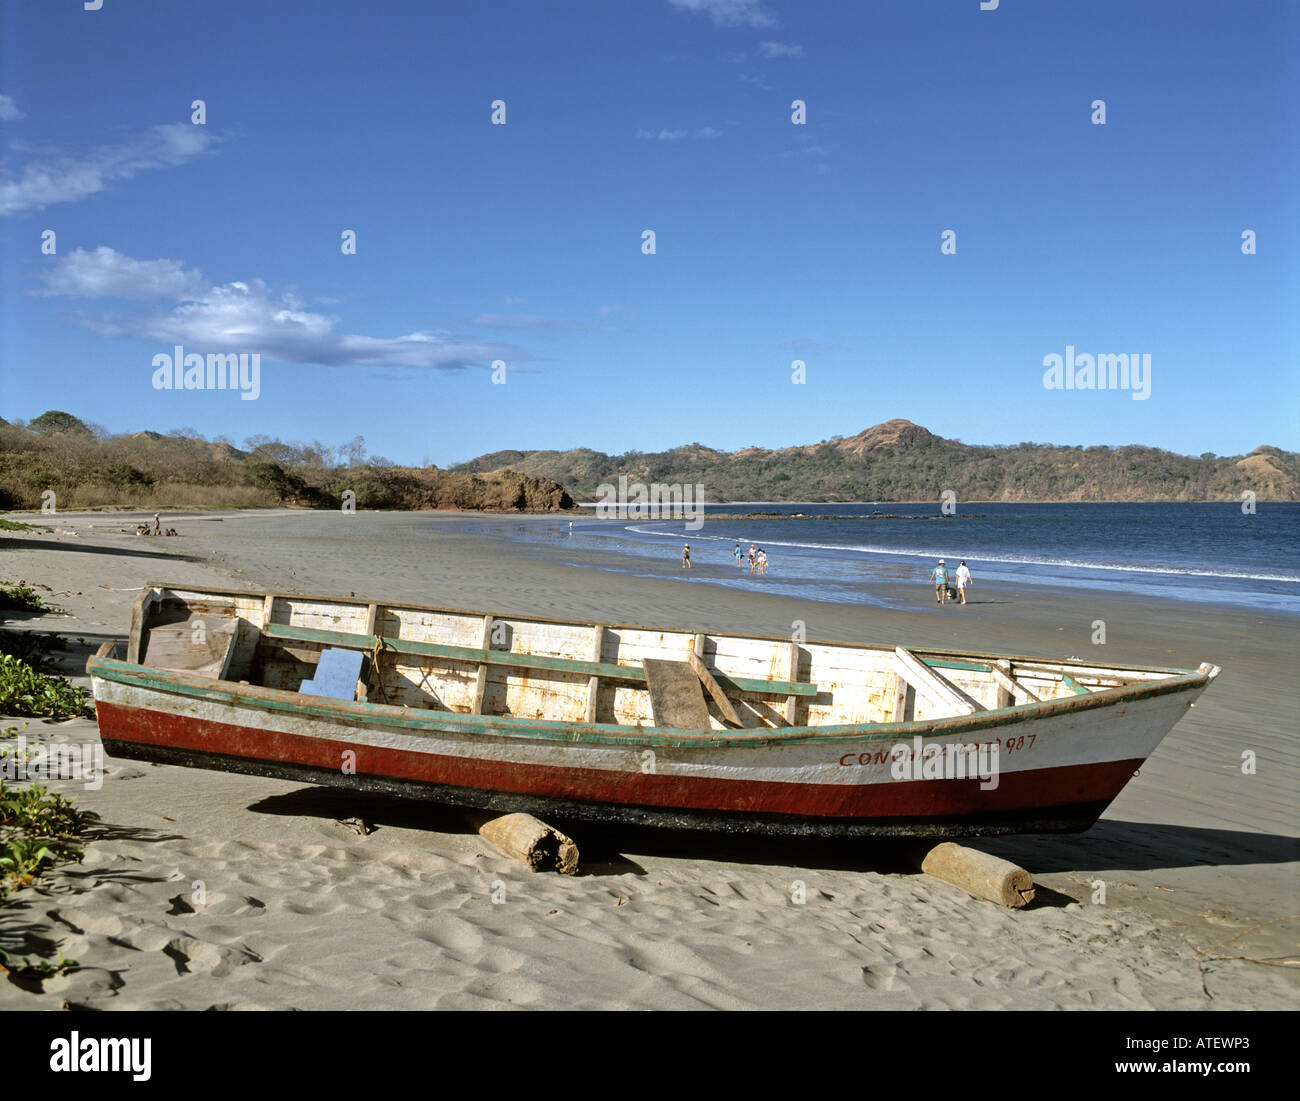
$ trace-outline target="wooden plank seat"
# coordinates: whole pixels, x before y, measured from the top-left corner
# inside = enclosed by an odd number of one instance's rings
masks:
[[[641,666],[622,665],[540,655],[532,655],[398,639],[381,636],[268,623],[262,629],[262,637],[287,641],[300,641],[372,651],[376,650],[469,663],[548,671],[645,685],[647,675]],[[817,684],[731,677],[714,670],[714,676],[721,688],[737,693],[812,697],[820,692]]]

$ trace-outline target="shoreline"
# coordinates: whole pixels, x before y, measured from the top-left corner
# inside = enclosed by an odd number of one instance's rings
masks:
[[[663,533],[666,554],[656,555],[649,552],[655,544],[628,541],[632,550],[614,550],[603,547],[586,547],[570,541],[568,532],[558,528],[556,543],[517,543],[510,552],[527,561],[543,558],[552,563],[563,561],[615,575],[699,582],[732,591],[839,606],[871,608],[900,611],[921,609],[926,604],[918,597],[934,590],[922,576],[931,567],[921,564],[923,556],[901,553],[886,562],[862,562],[878,569],[916,574],[907,580],[864,577],[862,587],[865,593],[880,594],[883,600],[864,599],[856,604],[812,592],[825,582],[776,573],[756,574],[735,567],[729,553],[723,554],[723,544],[735,537],[718,540],[710,535],[710,542],[718,542],[717,561],[700,557],[696,547],[691,572],[682,571],[674,542],[683,537],[678,533]],[[1221,614],[1260,614],[1290,618],[1300,623],[1300,611],[1270,606],[1258,606],[1213,596],[1190,596],[1178,589],[1161,598],[1108,586],[1107,577],[1099,577],[1097,587],[1055,582],[1027,574],[1016,584],[998,580],[980,580],[969,595],[968,606],[989,602],[988,597],[1012,598],[1038,595],[1057,600],[1078,598],[1109,603],[1116,600],[1159,607],[1170,601],[1184,608],[1202,608]],[[469,537],[475,534],[476,522],[490,522],[471,514],[445,518]],[[808,595],[764,592],[763,586],[774,584],[810,590]],[[611,533],[623,531],[626,520],[588,521],[610,525]],[[741,589],[734,583],[748,580],[754,588]],[[579,540],[585,533],[575,529],[572,537]],[[1095,567],[1102,575],[1112,572],[1109,568]],[[977,564],[988,560],[970,557]]]
[[[1,573],[51,587],[43,596],[70,616],[6,615],[7,627],[57,632],[70,640],[62,670],[83,685],[85,658],[105,639],[125,636],[135,587],[151,582],[342,595],[553,616],[783,635],[801,618],[808,637],[1053,656],[1102,652],[1115,663],[1187,667],[1213,660],[1224,672],[1088,833],[982,839],[976,846],[1028,868],[1041,893],[1029,910],[1007,913],[921,875],[900,873],[897,847],[794,844],[584,827],[577,839],[589,870],[577,879],[526,873],[486,848],[452,811],[255,777],[112,760],[100,791],[59,780],[50,784],[104,815],[105,836],[88,844],[85,864],[61,866],[10,898],[4,909],[31,926],[16,942],[0,922],[0,947],[20,955],[43,937],[84,966],[35,995],[0,985],[0,1008],[91,1007],[441,1008],[498,1005],[591,1008],[1278,1008],[1294,1006],[1300,982],[1294,968],[1198,957],[1196,952],[1267,959],[1295,956],[1300,907],[1300,816],[1294,798],[1295,616],[1075,591],[1007,594],[959,609],[939,608],[924,585],[898,583],[912,603],[903,609],[837,604],[699,583],[664,569],[645,579],[568,564],[573,551],[551,554],[489,534],[453,530],[463,520],[502,526],[568,519],[559,514],[395,513],[352,515],[288,509],[168,512],[181,538],[147,539],[102,528],[102,513],[59,513],[55,525],[79,535],[4,532]],[[27,721],[26,738],[98,740],[93,720]],[[1088,636],[1097,617],[1109,624],[1108,644],[1094,648]],[[340,823],[355,816],[380,827],[361,837]],[[790,883],[807,883],[810,905],[791,904]],[[491,883],[505,884],[506,905],[490,903]],[[188,900],[198,880],[207,888],[202,907]],[[1257,756],[1255,773],[1242,773],[1242,752]]]

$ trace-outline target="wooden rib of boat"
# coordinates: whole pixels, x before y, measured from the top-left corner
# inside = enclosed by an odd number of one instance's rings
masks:
[[[394,793],[476,807],[688,828],[793,834],[949,837],[1020,832],[1067,832],[1088,829],[1219,671],[1213,664],[1184,670],[557,620],[346,599],[191,588],[150,583],[135,603],[128,642],[106,643],[89,663],[101,736],[110,755]]]

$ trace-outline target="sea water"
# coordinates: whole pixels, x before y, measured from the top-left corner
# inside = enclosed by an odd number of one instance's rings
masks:
[[[1060,586],[1300,613],[1300,503],[1258,503],[1251,514],[1235,503],[961,504],[948,516],[936,504],[731,504],[706,506],[705,515],[760,512],[768,515],[712,520],[692,531],[683,520],[597,521],[577,518],[570,537],[567,518],[515,527],[511,535],[525,541],[603,551],[604,568],[640,574],[648,561],[679,561],[682,542],[690,542],[695,571],[691,579],[746,589],[761,581],[763,591],[848,603],[895,604],[888,595],[873,591],[872,582],[923,583],[939,558],[945,558],[951,579],[960,560],[965,558],[979,593],[981,582],[1021,587]],[[751,542],[768,552],[767,574],[751,577],[747,560],[736,570],[732,553],[736,540],[747,554]],[[734,573],[703,577],[699,566],[728,565]]]

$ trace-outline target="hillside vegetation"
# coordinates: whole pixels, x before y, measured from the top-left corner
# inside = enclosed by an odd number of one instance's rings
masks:
[[[350,499],[357,507],[378,509],[551,510],[573,508],[572,498],[558,483],[510,470],[486,472],[450,472],[436,467],[401,467],[378,457],[365,460],[363,439],[335,447],[252,437],[241,450],[228,440],[207,441],[188,428],[165,434],[149,431],[113,436],[61,411],[49,411],[25,426],[0,422],[0,509],[39,509],[52,491],[57,509],[115,506],[139,508],[179,508],[295,505],[338,508]]]
[[[205,439],[192,429],[112,435],[63,411],[51,410],[26,425],[0,422],[0,509],[36,509],[51,491],[58,509],[116,506],[137,508],[264,507],[283,505],[336,508],[352,499],[358,508],[553,511],[596,498],[601,483],[616,484],[620,474],[635,482],[701,484],[709,501],[935,501],[949,489],[961,501],[1236,501],[1249,490],[1261,501],[1300,501],[1300,454],[1265,445],[1244,456],[1185,456],[1150,447],[1075,447],[1027,443],[1010,446],[978,446],[941,438],[906,420],[891,420],[850,437],[776,450],[753,447],[729,453],[694,443],[663,452],[611,455],[585,448],[565,451],[496,451],[451,468],[399,466],[377,456],[367,458],[362,437],[337,446],[252,437],[238,447],[228,438]]]
[[[942,438],[906,420],[896,418],[846,438],[776,450],[753,447],[730,453],[695,444],[655,453],[630,452],[613,456],[588,449],[561,451],[497,451],[451,468],[460,472],[482,472],[504,466],[561,484],[579,501],[595,500],[600,483],[615,484],[620,473],[643,483],[700,483],[709,501],[934,501],[947,489],[963,501],[1193,501],[1240,500],[1243,491],[1252,491],[1258,500],[1300,501],[1300,455],[1263,445],[1246,456],[1220,457],[1207,453],[1195,458],[1149,447],[1076,447],[1029,443],[1007,446],[977,446]]]

